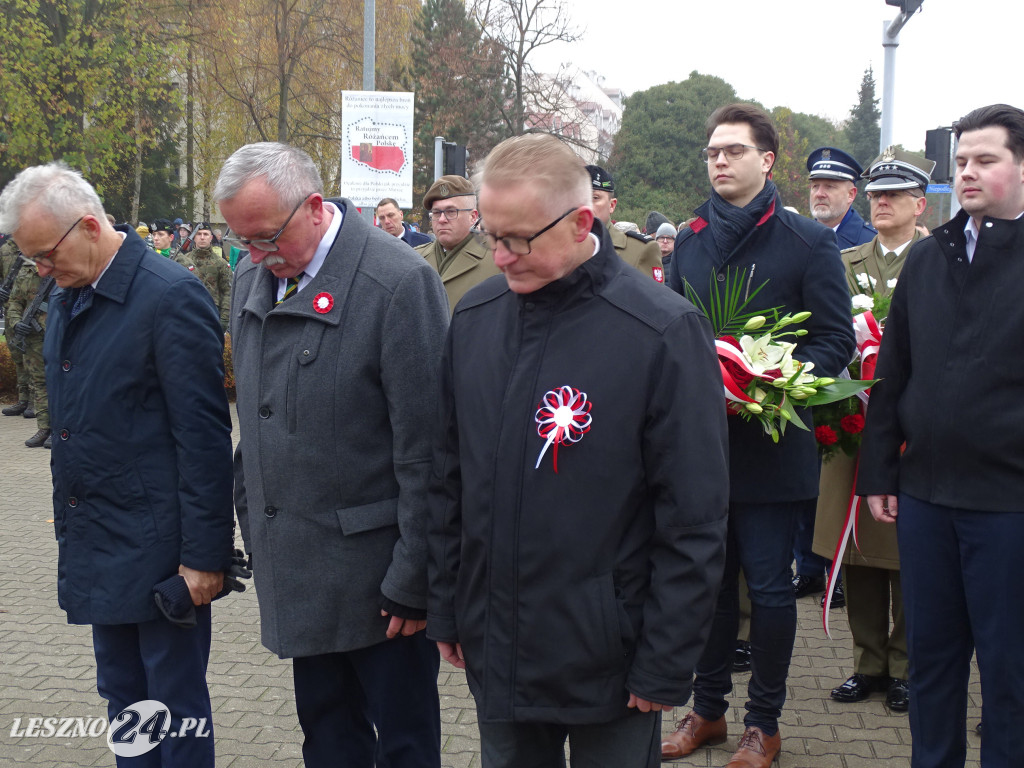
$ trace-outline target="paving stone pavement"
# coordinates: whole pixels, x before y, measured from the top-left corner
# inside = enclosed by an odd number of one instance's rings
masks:
[[[56,601],[56,547],[53,536],[48,450],[24,448],[23,441],[35,432],[34,421],[0,416],[0,766],[114,766],[114,758],[101,737],[48,738],[11,735],[17,718],[21,719],[20,735],[30,717],[104,718],[105,704],[96,691],[90,627],[68,625]],[[847,678],[852,665],[849,631],[844,611],[832,611],[833,641],[822,634],[816,598],[799,601],[799,628],[789,681],[788,700],[781,724],[783,751],[777,764],[781,768],[909,768],[910,738],[906,716],[887,712],[880,693],[863,703],[842,705],[830,700],[827,691]],[[301,736],[294,709],[290,664],[273,656],[260,644],[258,611],[252,587],[247,592],[218,601],[214,613],[214,634],[209,679],[213,705],[218,768],[251,768],[267,765],[295,768],[301,766]],[[475,710],[462,672],[443,665],[439,677],[444,768],[480,768]],[[669,766],[725,766],[740,734],[747,673],[734,677],[738,692],[730,698],[730,739],[719,747],[704,749]],[[980,686],[975,668],[970,683],[970,727],[980,719]],[[970,731],[967,768],[980,768],[979,738]],[[663,726],[667,734],[684,712],[668,713]]]

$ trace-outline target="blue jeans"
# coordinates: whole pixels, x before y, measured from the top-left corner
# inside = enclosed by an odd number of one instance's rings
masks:
[[[1024,721],[1024,659],[1019,646],[1024,633],[1024,591],[1020,587],[1020,556],[1024,549],[1024,512],[989,512],[945,507],[900,494],[897,521],[911,688],[909,719],[912,738],[912,768],[963,768],[966,755],[966,717],[971,656],[976,649],[983,699],[981,763],[985,768],[1020,768],[1019,730]]]
[[[718,720],[728,708],[726,697],[732,689],[731,675],[734,650],[738,630],[739,604],[737,577],[741,566],[746,577],[751,604],[751,673],[744,725],[759,727],[769,735],[776,733],[786,694],[786,683],[796,632],[796,605],[792,587],[790,569],[796,519],[801,510],[815,509],[816,499],[793,502],[752,504],[731,503],[729,511],[725,571],[708,642],[697,665],[694,687],[694,710],[705,719]]]

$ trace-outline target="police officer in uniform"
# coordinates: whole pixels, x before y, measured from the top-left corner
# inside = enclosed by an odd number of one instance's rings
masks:
[[[213,251],[213,235],[209,223],[202,223],[194,235],[195,247],[188,255],[195,264],[195,275],[199,278],[211,295],[218,310],[222,330],[227,331],[229,322],[232,271],[228,263]]]
[[[608,231],[617,255],[628,264],[660,283],[664,283],[664,269],[661,252],[654,239],[639,232],[624,232],[611,225],[611,216],[617,204],[617,200],[614,196],[614,179],[605,169],[595,165],[586,165],[592,184],[592,200],[595,218],[599,219]]]
[[[812,218],[835,231],[838,245],[841,250],[868,242],[875,236],[876,230],[861,217],[851,206],[857,195],[856,183],[864,171],[853,157],[839,149],[831,147],[821,147],[811,152],[806,163],[809,172],[810,206]]]
[[[888,708],[899,713],[908,710],[910,696],[906,637],[896,527],[874,520],[865,499],[861,501],[858,516],[858,547],[848,544],[844,556],[847,610],[854,646],[854,675],[831,691],[831,699],[841,702],[858,702],[877,691],[885,691]],[[890,147],[872,162],[864,177],[870,180],[864,189],[870,200],[872,221],[879,233],[868,243],[841,251],[851,294],[892,293],[887,281],[898,278],[911,245],[922,237],[915,224],[926,206],[924,194],[935,163],[917,155]],[[840,453],[822,466],[813,547],[816,554],[832,556],[844,525],[856,464],[856,459]],[[859,285],[858,276],[870,275],[869,288]]]
[[[24,442],[27,447],[42,447],[47,441],[51,434],[45,373],[43,358],[43,345],[47,306],[44,301],[35,317],[42,330],[26,330],[23,363],[28,380],[34,410],[25,410],[22,415],[29,419],[32,413],[36,420],[37,432]],[[43,281],[33,264],[25,264],[18,274],[6,310],[7,338],[12,339],[17,331],[26,310],[37,294]]]
[[[490,277],[501,273],[494,263],[489,249],[482,245],[471,232],[478,220],[475,191],[469,179],[455,175],[446,175],[437,179],[424,196],[423,205],[430,218],[435,238],[433,242],[417,246],[416,249],[441,276],[452,313],[456,304],[469,289]]]

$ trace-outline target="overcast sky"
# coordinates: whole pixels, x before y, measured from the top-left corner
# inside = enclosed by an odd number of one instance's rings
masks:
[[[674,0],[564,0],[576,24],[585,30],[581,41],[544,52],[543,62],[567,61],[605,76],[605,85],[632,93],[662,83],[685,80],[691,71],[721,77],[734,87],[739,97],[841,121],[855,103],[864,69],[873,66],[880,107],[884,85],[883,23],[897,16],[898,9],[880,0],[732,0],[716,4]],[[1018,0],[926,0],[901,32],[896,56],[894,141],[910,149],[923,150],[926,129],[949,125],[975,107],[1001,101],[1024,109],[1024,4]]]

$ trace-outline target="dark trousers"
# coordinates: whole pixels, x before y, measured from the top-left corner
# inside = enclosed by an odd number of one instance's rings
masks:
[[[912,768],[962,768],[966,758],[966,716],[971,655],[976,650],[983,698],[981,761],[983,768],[1021,768],[1020,728],[1024,722],[1024,657],[1019,646],[1024,633],[1024,592],[1020,588],[1020,558],[1024,550],[1024,511],[999,513],[943,507],[900,494],[897,523],[910,667],[911,695],[909,717],[912,739]]]
[[[108,701],[108,720],[112,721],[125,708],[140,701],[157,700],[168,708],[171,716],[170,731],[180,732],[182,718],[205,719],[207,736],[199,736],[195,727],[182,737],[166,737],[152,750],[136,757],[116,757],[118,768],[214,768],[214,740],[210,700],[206,678],[211,639],[211,608],[207,605],[196,608],[197,626],[190,629],[176,627],[163,618],[143,623],[119,625],[93,625],[93,638],[97,667],[97,688],[100,696]]]
[[[860,565],[846,565],[845,570],[845,584],[848,616],[853,642],[854,672],[879,677],[908,678],[907,640],[900,571]],[[890,614],[892,619],[892,627],[890,632]]]
[[[796,502],[765,504],[730,504],[725,571],[707,644],[697,666],[694,687],[694,710],[705,719],[717,720],[728,708],[726,697],[732,688],[731,671],[739,618],[738,573],[741,566],[746,577],[751,604],[750,634],[751,652],[751,672],[744,721],[746,726],[756,726],[773,736],[786,696],[786,682],[795,638],[797,615],[790,568],[796,515],[804,508],[815,509],[815,499]]]
[[[816,513],[816,505],[807,507],[801,509],[797,516],[795,530],[795,539],[793,550],[797,574],[809,577],[823,577],[832,564],[830,560],[813,552],[813,544]]]
[[[440,719],[437,683],[439,656],[436,644],[419,632],[411,637],[398,637],[363,649],[292,659],[297,713],[304,734],[303,755],[306,768],[440,768]]]
[[[565,768],[564,745],[568,738],[570,749],[570,765],[574,768],[656,768],[660,763],[660,745],[661,713],[632,711],[624,717],[608,723],[577,725],[542,723],[483,723],[479,724],[482,768]]]

